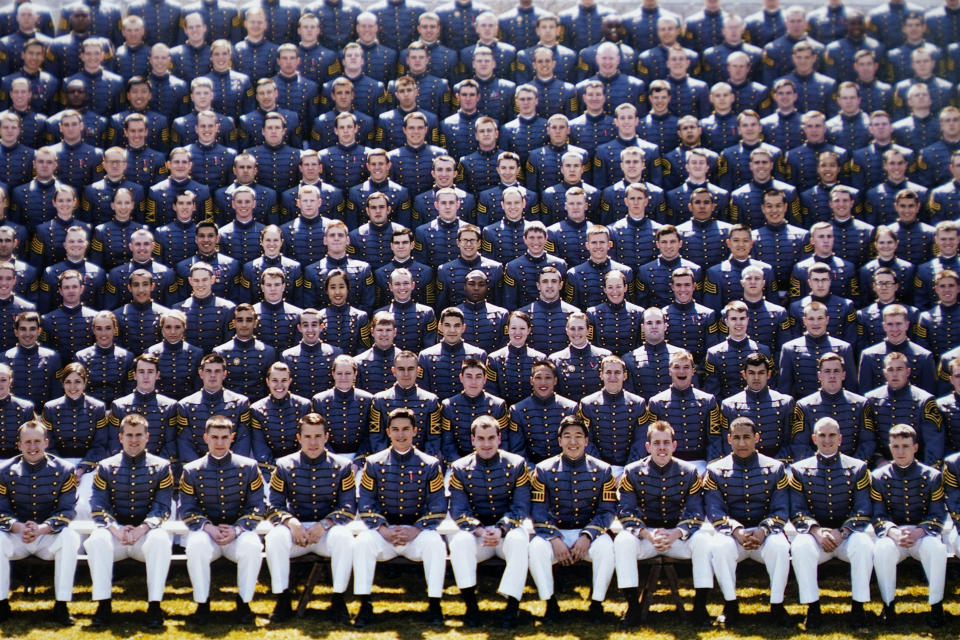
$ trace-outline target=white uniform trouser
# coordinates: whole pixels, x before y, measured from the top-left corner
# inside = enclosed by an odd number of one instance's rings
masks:
[[[481,539],[469,531],[460,531],[448,537],[450,552],[450,559],[458,589],[475,587],[477,582],[476,573],[477,563],[486,561],[495,555],[505,560],[505,568],[498,589],[498,593],[520,600],[525,586],[528,569],[528,554],[529,536],[523,528],[512,528],[501,540],[497,546],[483,546]]]
[[[714,536],[711,557],[714,573],[726,601],[736,600],[736,570],[739,562],[747,557],[763,563],[766,567],[770,582],[770,604],[779,604],[783,602],[785,589],[790,570],[790,543],[784,533],[772,533],[766,537],[759,550],[745,550],[731,535],[719,534]]]
[[[875,542],[873,552],[874,567],[883,603],[889,603],[894,599],[896,590],[897,564],[905,558],[909,556],[920,561],[928,582],[928,603],[933,604],[941,602],[943,598],[946,567],[946,546],[938,536],[926,535],[911,547],[901,547],[888,537],[881,537]]]
[[[613,540],[607,534],[597,536],[592,542],[584,559],[592,563],[592,589],[591,598],[595,601],[603,601],[613,576],[615,565]],[[554,594],[554,579],[552,565],[557,562],[551,541],[536,535],[529,543],[529,569],[537,588],[540,599],[545,600],[552,598]],[[581,530],[559,530],[564,543],[570,546],[579,538]]]
[[[800,603],[807,604],[818,601],[820,597],[818,583],[818,565],[832,558],[837,558],[850,564],[851,588],[851,596],[854,601],[863,603],[870,602],[870,579],[873,568],[873,553],[874,539],[866,532],[853,532],[839,544],[833,552],[827,552],[819,545],[813,535],[806,533],[796,535],[791,544],[792,565],[798,586]]]
[[[149,530],[133,545],[125,545],[115,538],[108,528],[101,527],[94,530],[84,542],[92,584],[92,599],[97,601],[111,598],[113,570],[114,562],[127,558],[132,558],[145,564],[147,578],[148,598],[149,602],[158,602],[162,599],[172,554],[172,536],[166,531],[160,528]]]
[[[354,535],[347,526],[333,525],[317,543],[306,546],[300,546],[293,543],[291,530],[285,524],[273,527],[265,537],[265,554],[271,577],[272,592],[276,594],[283,592],[289,587],[290,559],[311,553],[330,558],[333,580],[333,592],[342,593],[346,591],[350,579],[353,563]],[[304,523],[309,527],[313,523]]]
[[[446,567],[446,547],[440,534],[435,531],[424,530],[409,544],[396,546],[391,544],[376,530],[366,529],[357,536],[355,543],[353,568],[354,574],[354,595],[370,595],[377,562],[389,560],[401,555],[412,561],[422,562],[429,598],[441,598]]]
[[[79,535],[71,529],[65,528],[58,533],[42,535],[30,543],[24,543],[19,535],[8,533],[0,534],[0,548],[4,559],[0,561],[0,600],[8,600],[10,588],[10,560],[17,560],[32,556],[48,561],[53,560],[55,564],[54,575],[55,597],[56,601],[68,601],[72,600],[74,577],[80,543]]]
[[[637,561],[655,557],[659,555],[671,558],[692,560],[693,583],[695,589],[709,589],[713,587],[713,571],[711,565],[712,534],[702,530],[697,530],[686,540],[676,540],[666,552],[658,552],[649,540],[639,538],[629,531],[623,531],[615,537],[614,546],[618,587],[622,589],[639,587],[639,574]]]
[[[229,544],[220,546],[205,531],[191,531],[186,537],[185,550],[187,558],[187,567],[193,590],[194,601],[199,603],[208,602],[210,587],[210,564],[222,556],[237,564],[237,578],[238,594],[243,602],[249,603],[253,598],[262,559],[261,554],[263,547],[258,535],[252,531],[245,531]]]

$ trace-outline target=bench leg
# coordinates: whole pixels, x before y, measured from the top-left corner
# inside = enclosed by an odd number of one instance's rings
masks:
[[[682,599],[679,593],[679,589],[678,578],[673,563],[668,563],[664,565],[665,575],[672,599],[677,609],[677,613],[682,615],[685,611]]]
[[[296,617],[302,617],[304,614],[309,603],[312,598],[313,592],[322,570],[321,561],[318,560],[313,563],[305,586],[299,601],[296,613]]]
[[[646,621],[651,603],[653,595],[659,582],[659,578],[661,567],[661,563],[658,558],[650,567],[646,582],[643,588],[640,598],[639,613],[640,621]]]

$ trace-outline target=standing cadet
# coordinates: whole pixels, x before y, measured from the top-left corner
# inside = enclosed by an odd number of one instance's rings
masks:
[[[93,619],[94,626],[108,625],[111,618],[113,563],[129,556],[146,564],[148,595],[147,628],[160,630],[163,626],[163,611],[160,607],[172,553],[172,535],[160,526],[170,517],[174,480],[169,460],[148,452],[149,426],[147,419],[136,413],[121,419],[119,430],[122,452],[101,461],[94,472],[93,481],[92,515],[97,526],[84,543],[93,585],[92,598],[99,603]]]
[[[484,361],[469,356],[461,364],[459,376],[462,392],[441,400],[442,456],[445,463],[449,464],[467,454],[471,451],[474,421],[483,414],[497,421],[500,428],[506,431],[508,420],[505,403],[502,399],[485,391],[486,371]]]
[[[177,405],[178,428],[177,439],[178,459],[184,464],[202,457],[206,450],[207,436],[207,424],[210,418],[216,416],[224,417],[230,422],[233,432],[230,439],[230,446],[242,455],[246,456],[250,454],[250,421],[249,398],[224,387],[224,381],[227,375],[226,363],[221,355],[214,353],[202,357],[197,373],[202,381],[202,389],[181,399]]]
[[[669,361],[673,354],[683,350],[679,347],[673,346],[665,341],[667,326],[664,310],[657,307],[650,307],[644,311],[642,329],[643,343],[623,357],[628,373],[628,388],[644,398],[649,398],[666,389],[669,385]]]
[[[470,628],[483,625],[475,594],[477,564],[496,555],[503,558],[506,565],[497,591],[507,599],[507,607],[500,622],[503,629],[511,629],[517,625],[519,603],[522,598],[528,567],[528,537],[523,524],[530,511],[530,483],[523,457],[500,449],[503,429],[494,417],[480,416],[474,420],[470,428],[474,452],[451,464],[450,486],[451,516],[457,524],[458,532],[449,537],[450,558],[458,588],[467,606],[465,621]]]
[[[13,371],[13,393],[39,405],[51,397],[51,393],[56,374],[60,369],[61,362],[60,357],[56,352],[39,344],[40,328],[40,315],[34,311],[24,311],[14,318],[14,333],[18,343],[4,353],[2,359]]]
[[[784,464],[757,452],[760,435],[753,420],[742,416],[731,423],[727,438],[732,453],[708,465],[704,483],[705,514],[717,532],[712,553],[712,565],[725,600],[722,622],[729,628],[739,621],[740,611],[736,593],[736,572],[738,563],[748,557],[765,564],[770,581],[770,612],[773,623],[783,627],[789,619],[783,604],[784,594],[789,573],[789,542],[783,530],[789,516],[788,475]]]
[[[436,529],[446,515],[447,510],[443,474],[439,460],[415,447],[414,442],[418,430],[416,413],[402,406],[389,412],[386,430],[391,443],[389,447],[367,458],[360,481],[358,504],[358,513],[367,528],[356,538],[354,554],[354,588],[361,601],[360,610],[354,622],[356,627],[364,627],[374,622],[370,596],[377,562],[389,560],[399,555],[423,564],[429,602],[426,621],[436,627],[443,624],[441,604],[445,571],[445,544]]]
[[[463,341],[462,337],[465,330],[463,313],[455,307],[448,307],[441,312],[439,329],[442,341],[421,351],[418,357],[418,378],[422,379],[424,388],[445,399],[454,395],[457,379],[462,363],[468,358],[476,358],[482,362],[486,360],[487,355],[484,350]]]
[[[147,420],[146,449],[151,453],[173,461],[177,459],[176,442],[177,417],[176,412],[176,400],[157,392],[156,384],[159,377],[158,359],[155,355],[143,353],[133,360],[133,380],[135,384],[133,392],[114,400],[110,406],[108,420],[111,426],[119,433],[121,424],[128,415],[136,414]]]
[[[440,456],[442,441],[441,417],[440,402],[438,396],[417,386],[418,366],[416,353],[404,349],[398,353],[394,360],[392,371],[395,381],[393,386],[375,395],[370,410],[370,452],[377,452],[389,446],[389,415],[395,408],[408,408],[415,414],[417,432],[412,436],[415,447],[431,455]]]
[[[265,538],[266,557],[271,576],[272,590],[277,599],[271,619],[274,623],[287,621],[292,617],[291,596],[289,589],[290,559],[309,553],[330,557],[333,577],[333,596],[328,615],[331,621],[348,624],[349,618],[344,597],[352,569],[354,537],[347,525],[354,520],[356,509],[356,498],[354,473],[348,460],[326,450],[325,446],[329,436],[325,419],[317,413],[309,413],[298,419],[296,438],[301,450],[279,458],[270,483],[269,508],[271,520],[275,525]]]
[[[791,432],[791,419],[793,415],[795,402],[793,397],[770,388],[768,384],[771,373],[769,361],[760,351],[748,354],[741,366],[741,377],[745,385],[744,390],[722,400],[720,407],[721,416],[719,425],[711,425],[708,447],[708,461],[729,453],[724,432],[738,417],[747,417],[754,421],[759,438],[756,448],[763,454],[785,460],[790,459],[796,442],[795,433]]]
[[[589,325],[586,314],[581,311],[575,311],[567,316],[566,333],[569,342],[566,348],[551,353],[547,358],[556,365],[559,375],[559,391],[570,398],[580,398],[600,390],[603,383],[600,373],[602,358],[611,355],[609,350],[594,346],[588,339]]]
[[[270,364],[265,373],[265,377],[269,393],[251,404],[251,454],[264,469],[272,469],[275,460],[296,450],[296,435],[299,422],[311,409],[310,399],[290,393],[291,376],[289,367],[284,363],[279,361]]]
[[[237,564],[237,587],[236,622],[247,625],[255,622],[255,616],[248,606],[254,595],[263,547],[255,530],[265,513],[263,480],[254,459],[232,453],[231,448],[234,438],[234,420],[215,414],[206,421],[203,437],[208,453],[185,465],[179,487],[182,517],[189,530],[184,545],[196,609],[189,619],[192,624],[205,625],[209,620],[210,563],[223,555]]]
[[[31,401],[12,395],[11,390],[13,382],[13,371],[9,365],[0,363],[0,458],[7,459],[16,455],[18,440],[18,433],[20,425],[35,417],[35,407]]]
[[[628,601],[628,609],[623,621],[625,626],[634,627],[640,622],[638,560],[661,556],[692,560],[695,597],[693,612],[694,622],[699,625],[709,622],[705,599],[713,586],[713,574],[710,562],[711,550],[711,534],[703,529],[703,488],[697,468],[693,464],[672,457],[678,446],[673,429],[667,421],[657,420],[647,430],[645,446],[648,456],[627,465],[620,480],[620,501],[618,513],[623,529],[614,540],[618,585]]]
[[[741,301],[732,301],[725,305],[721,313],[723,321],[729,331],[727,339],[708,349],[704,364],[704,390],[723,398],[730,397],[744,388],[741,374],[746,357],[755,352],[759,352],[769,359],[770,355],[770,346],[760,344],[749,337],[747,333],[749,315],[746,304]]]
[[[290,367],[292,382],[291,387],[294,393],[309,398],[329,387],[332,382],[331,373],[334,359],[343,353],[340,349],[321,340],[324,324],[323,317],[316,309],[306,308],[300,314],[300,318],[297,328],[301,335],[301,340],[298,344],[283,351],[280,358]]]
[[[946,515],[943,479],[939,471],[916,460],[919,445],[917,430],[906,424],[897,424],[890,429],[888,443],[892,461],[872,472],[871,496],[873,503],[874,525],[878,538],[874,547],[874,568],[884,605],[881,614],[881,621],[885,626],[896,622],[896,607],[895,602],[897,565],[907,556],[920,560],[928,583],[929,625],[934,628],[942,627],[944,620],[942,603],[946,568],[946,548],[941,538]]]
[[[173,398],[181,398],[193,392],[196,388],[196,374],[203,356],[202,349],[185,341],[184,336],[187,321],[184,313],[179,310],[167,310],[160,314],[160,330],[163,337],[161,341],[149,347],[145,353],[157,358],[160,379],[156,390]]]
[[[0,565],[0,620],[8,620],[10,613],[9,598],[10,560],[24,558],[32,555],[47,560],[54,560],[55,605],[52,614],[54,621],[63,626],[70,626],[74,622],[66,605],[72,598],[74,575],[80,541],[78,534],[68,526],[75,515],[77,481],[72,464],[44,452],[48,446],[47,429],[40,421],[30,420],[20,427],[18,437],[19,455],[5,462],[0,468],[0,547],[4,558]]]
[[[334,361],[332,374],[334,381],[333,387],[313,396],[312,401],[313,411],[325,417],[328,425],[327,431],[329,435],[325,447],[331,451],[353,462],[354,470],[358,470],[364,454],[371,452],[369,438],[370,408],[374,397],[363,388],[356,388],[358,366],[350,356],[341,353]]]
[[[572,565],[584,560],[592,563],[592,584],[589,614],[594,623],[603,619],[603,603],[615,568],[614,544],[607,532],[616,515],[617,501],[616,482],[607,463],[585,453],[590,440],[587,425],[577,416],[567,416],[558,424],[557,437],[562,452],[537,464],[531,480],[532,516],[536,533],[530,544],[529,553],[530,571],[541,599],[547,601],[544,623],[553,625],[561,620],[559,606],[554,594],[553,564]]]

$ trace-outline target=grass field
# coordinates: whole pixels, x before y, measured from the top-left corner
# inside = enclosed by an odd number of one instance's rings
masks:
[[[771,628],[766,622],[766,577],[761,566],[748,562],[741,564],[740,596],[746,621],[735,630],[694,628],[666,604],[666,592],[660,592],[645,626],[631,630],[620,630],[617,620],[627,606],[613,587],[606,605],[607,621],[588,620],[586,599],[589,568],[558,571],[558,595],[565,618],[559,626],[544,628],[533,617],[543,614],[543,605],[529,586],[522,610],[529,623],[509,633],[498,629],[501,600],[495,593],[498,571],[481,570],[478,592],[491,624],[490,629],[464,629],[458,617],[465,612],[449,571],[444,602],[447,625],[441,629],[424,626],[417,615],[426,610],[423,581],[419,566],[400,566],[392,571],[379,570],[372,604],[380,622],[360,632],[326,622],[323,616],[329,588],[320,587],[305,617],[279,627],[271,627],[266,619],[274,604],[266,586],[268,575],[264,566],[253,609],[259,616],[257,626],[242,627],[232,623],[234,566],[226,562],[215,563],[212,595],[213,623],[203,628],[192,627],[185,619],[195,609],[184,565],[172,567],[163,606],[168,615],[166,632],[151,633],[145,629],[145,589],[141,565],[130,563],[117,564],[114,594],[114,622],[108,630],[92,630],[90,621],[97,606],[90,599],[89,579],[84,564],[78,567],[75,601],[70,606],[78,624],[66,630],[44,619],[52,603],[52,566],[41,566],[31,578],[36,590],[28,594],[21,584],[11,593],[12,619],[0,627],[0,637],[34,640],[91,640],[133,638],[256,640],[322,638],[333,640],[363,640],[467,638],[479,640],[569,638],[625,640],[672,640],[738,638],[799,639],[803,638],[884,640],[926,638],[956,639],[960,634],[960,601],[957,597],[958,577],[949,575],[945,610],[956,617],[934,634],[926,627],[926,601],[919,564],[907,561],[901,567],[899,601],[900,618],[894,628],[882,629],[876,623],[870,633],[852,633],[845,627],[845,614],[849,608],[844,565],[832,564],[821,568],[822,601],[825,615],[824,629],[808,634],[800,630],[804,608],[797,603],[795,585],[788,586],[787,609],[798,619],[795,629]],[[721,613],[719,589],[714,590],[709,607],[712,615]],[[680,590],[689,608],[693,589]],[[689,587],[689,576],[680,571],[681,587]],[[878,614],[880,605],[875,601],[868,609]],[[351,611],[355,613],[358,605],[353,601]]]

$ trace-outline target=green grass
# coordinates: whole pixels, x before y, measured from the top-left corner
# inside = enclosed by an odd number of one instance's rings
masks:
[[[195,609],[184,565],[172,566],[163,606],[168,615],[166,632],[153,634],[145,629],[145,588],[141,564],[125,563],[116,566],[113,625],[107,630],[92,630],[90,622],[97,605],[90,601],[89,579],[84,565],[78,566],[77,587],[71,609],[78,624],[65,630],[48,621],[48,611],[52,606],[52,565],[35,569],[35,593],[29,594],[20,586],[11,593],[12,619],[0,627],[0,637],[34,640],[108,640],[124,638],[262,640],[293,640],[324,638],[332,640],[367,639],[371,640],[465,638],[480,640],[569,638],[624,640],[672,640],[744,638],[858,640],[957,638],[960,633],[960,602],[957,598],[957,580],[949,578],[945,609],[958,618],[949,620],[947,626],[933,634],[926,626],[926,599],[919,564],[911,562],[902,563],[898,596],[900,619],[895,627],[882,630],[877,622],[870,633],[850,633],[845,626],[845,614],[849,609],[849,595],[844,589],[845,565],[821,566],[822,601],[826,624],[818,634],[802,632],[799,623],[805,608],[797,604],[795,586],[788,587],[787,610],[799,620],[796,629],[776,629],[766,625],[766,577],[761,566],[748,562],[742,563],[739,594],[746,619],[743,625],[734,630],[693,628],[673,612],[663,591],[655,599],[648,622],[640,628],[622,632],[617,621],[627,607],[614,587],[606,604],[607,620],[598,622],[587,618],[587,599],[588,568],[558,571],[559,600],[565,618],[557,627],[545,628],[532,618],[543,614],[543,605],[529,586],[521,608],[530,622],[509,633],[497,628],[502,600],[494,594],[499,575],[496,570],[481,570],[478,592],[490,629],[464,629],[458,617],[465,612],[449,571],[443,607],[448,620],[444,628],[432,628],[422,624],[418,615],[427,609],[420,566],[398,567],[393,576],[380,569],[372,602],[378,623],[362,632],[325,622],[323,615],[328,603],[329,587],[319,587],[305,617],[276,628],[266,622],[274,601],[267,588],[268,574],[264,566],[252,609],[259,615],[257,626],[241,627],[232,623],[235,567],[226,561],[214,564],[213,621],[203,629],[190,626],[185,619]],[[681,593],[689,608],[693,595],[688,576],[681,573]],[[711,614],[721,613],[719,589],[714,589],[709,607]],[[867,608],[874,613],[880,612],[877,600]],[[356,613],[357,602],[350,602],[351,612]],[[879,598],[874,584],[873,596]]]

